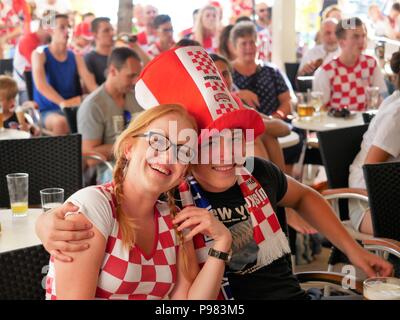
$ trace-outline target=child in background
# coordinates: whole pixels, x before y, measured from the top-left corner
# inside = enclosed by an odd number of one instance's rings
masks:
[[[28,123],[23,113],[25,107],[33,106],[35,104],[31,101],[27,101],[21,108],[20,106],[16,107],[16,97],[18,94],[18,87],[16,81],[12,77],[4,75],[0,75],[0,102],[2,113],[2,120],[4,128],[18,129],[29,132],[36,136],[40,134],[40,129],[37,127]]]

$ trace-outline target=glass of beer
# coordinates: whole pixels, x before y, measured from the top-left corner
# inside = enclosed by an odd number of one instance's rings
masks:
[[[28,201],[29,179],[29,175],[26,173],[14,173],[6,175],[9,194],[11,210],[12,210],[13,217],[22,217],[27,216],[28,208]]]
[[[364,281],[363,286],[363,294],[365,299],[370,300],[400,300],[400,279],[391,277],[373,277],[375,278],[370,278]]]
[[[40,191],[42,207],[44,211],[45,212],[62,205],[64,201],[64,189],[60,188],[47,188],[40,190]]]
[[[296,93],[297,99],[297,113],[299,117],[299,118],[307,120],[311,119],[311,118],[314,114],[314,107],[312,104],[311,94],[300,93]]]

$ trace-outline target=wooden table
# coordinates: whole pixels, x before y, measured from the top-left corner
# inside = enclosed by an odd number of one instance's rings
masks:
[[[0,253],[19,249],[34,246],[42,243],[36,235],[35,230],[35,224],[37,219],[43,211],[42,209],[29,209],[27,217],[12,217],[11,209],[0,209],[0,222],[1,226],[0,237]]]
[[[14,129],[4,128],[5,129],[0,129],[0,140],[4,140],[21,139],[27,139],[31,137],[30,133],[27,132],[22,130],[18,130]]]

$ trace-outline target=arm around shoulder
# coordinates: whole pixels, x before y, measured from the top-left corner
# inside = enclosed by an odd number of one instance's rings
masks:
[[[103,234],[94,226],[93,230],[95,234],[93,238],[87,241],[90,247],[86,251],[69,253],[69,255],[73,258],[73,262],[68,263],[55,260],[56,278],[56,285],[57,299],[94,299],[98,281],[99,271],[104,258],[106,242]],[[76,214],[66,218],[66,219],[82,223],[89,223],[88,219],[82,214]]]

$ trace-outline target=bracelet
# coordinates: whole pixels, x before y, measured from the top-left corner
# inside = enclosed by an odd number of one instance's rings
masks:
[[[279,110],[275,111],[272,115],[277,115],[280,119],[284,120],[286,117],[285,113],[283,111]]]

